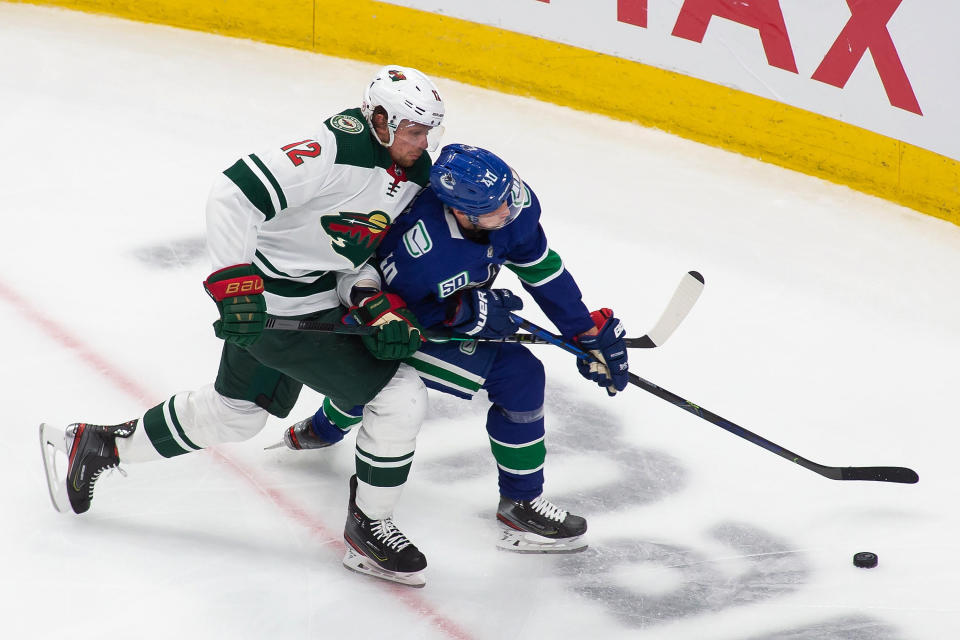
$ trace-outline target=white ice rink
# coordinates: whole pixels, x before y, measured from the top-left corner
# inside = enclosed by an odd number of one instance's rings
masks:
[[[48,501],[36,437],[40,421],[120,423],[178,392],[213,381],[221,348],[210,327],[217,313],[200,285],[209,270],[203,247],[205,197],[214,176],[241,155],[312,135],[325,117],[358,103],[375,66],[193,32],[0,2],[0,304],[4,414],[0,457],[0,634],[1,638],[273,639],[328,638],[441,639],[566,638],[761,640],[941,640],[960,637],[960,581],[954,555],[958,538],[958,363],[960,359],[960,228],[851,190],[641,127],[439,79],[448,112],[446,140],[479,144],[502,154],[540,195],[548,238],[582,286],[588,307],[613,306],[633,336],[650,329],[684,271],[698,269],[708,284],[696,308],[664,347],[631,352],[632,371],[807,458],[828,465],[902,465],[918,470],[917,485],[828,481],[632,386],[613,400],[578,376],[572,357],[551,346],[534,346],[547,366],[547,496],[589,519],[589,550],[569,556],[517,555],[495,550],[496,472],[483,426],[487,400],[467,402],[431,393],[431,408],[396,520],[429,558],[427,587],[416,591],[353,574],[340,565],[353,442],[320,452],[263,451],[290,422],[272,418],[254,441],[128,469],[100,481],[91,512],[81,517],[56,514]],[[850,558],[863,549],[880,555],[877,569],[856,569]],[[305,390],[291,420],[312,413],[320,396]],[[536,308],[526,316],[547,323]]]

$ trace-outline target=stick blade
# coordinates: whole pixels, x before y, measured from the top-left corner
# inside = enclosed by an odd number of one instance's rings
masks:
[[[658,345],[652,341],[648,334],[637,338],[624,338],[625,345],[629,348],[656,348]]]
[[[638,344],[634,346],[649,348],[661,345],[671,336],[688,314],[698,299],[704,288],[704,278],[698,271],[690,271],[684,275],[675,292],[662,315],[654,327],[643,337],[649,340],[649,346]]]
[[[903,467],[846,467],[841,469],[841,474],[840,479],[845,480],[855,480],[888,482],[910,484],[916,484],[919,480],[919,476],[914,470]]]

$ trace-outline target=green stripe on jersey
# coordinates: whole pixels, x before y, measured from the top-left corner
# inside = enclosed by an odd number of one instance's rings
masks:
[[[252,160],[267,178],[274,188],[277,195],[280,206],[280,210],[287,209],[287,202],[283,191],[279,183],[263,162],[254,153],[249,156]]]
[[[527,474],[535,472],[543,466],[545,459],[546,452],[544,440],[541,438],[534,442],[522,445],[508,445],[490,438],[491,448],[498,466],[509,472],[517,474]]]
[[[483,380],[473,380],[462,375],[460,375],[441,365],[426,361],[418,357],[422,354],[416,353],[403,361],[415,369],[423,376],[448,384],[461,390],[466,393],[473,394],[479,391],[483,384]]]
[[[276,212],[267,188],[259,178],[241,158],[233,165],[223,172],[241,191],[250,202],[269,220],[273,218]]]
[[[334,273],[328,273],[312,281],[302,281],[273,278],[254,265],[255,270],[262,277],[265,291],[278,296],[289,298],[300,298],[331,291],[336,290],[336,277]]]
[[[564,268],[560,256],[550,248],[543,258],[534,263],[519,265],[506,263],[507,268],[514,272],[522,281],[532,286],[536,286],[545,282],[560,274]]]
[[[267,268],[271,270],[272,273],[268,273],[261,271],[262,276],[264,274],[268,277],[282,276],[286,278],[311,278],[324,275],[328,273],[328,270],[317,270],[302,274],[298,276],[294,276],[279,269],[274,266],[261,251],[257,250],[255,252],[256,258]]]

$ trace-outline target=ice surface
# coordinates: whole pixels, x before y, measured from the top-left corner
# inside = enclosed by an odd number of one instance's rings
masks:
[[[948,559],[960,532],[955,464],[957,368],[960,357],[960,228],[826,182],[624,123],[438,79],[449,112],[446,141],[476,143],[501,153],[539,193],[550,242],[579,280],[589,307],[613,306],[635,336],[652,327],[682,272],[698,268],[708,284],[696,308],[663,348],[631,353],[633,371],[816,462],[832,465],[904,465],[918,470],[922,481],[914,486],[828,481],[635,388],[613,399],[579,378],[570,356],[549,346],[533,347],[547,365],[548,497],[589,518],[591,547],[578,556],[521,556],[495,550],[496,472],[482,426],[487,403],[434,395],[396,521],[429,556],[428,585],[417,592],[348,573],[339,563],[352,444],[316,452],[263,451],[288,423],[273,418],[255,440],[160,463],[128,467],[129,476],[102,479],[91,511],[83,517],[58,515],[49,505],[36,438],[39,422],[124,421],[173,394],[213,380],[221,347],[209,328],[215,311],[199,285],[209,270],[203,250],[205,196],[214,176],[241,155],[309,135],[326,116],[359,103],[361,88],[376,66],[203,34],[23,5],[0,3],[0,179],[4,420],[0,629],[3,638],[493,638],[558,637],[747,640],[938,640],[960,636],[957,570]],[[854,569],[851,555],[866,549],[880,555],[877,569]],[[292,419],[311,412],[320,398],[305,391]]]

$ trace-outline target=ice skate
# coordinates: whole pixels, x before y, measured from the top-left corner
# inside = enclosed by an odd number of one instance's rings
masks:
[[[330,447],[338,442],[343,438],[343,434],[339,434],[339,439],[332,441],[326,439],[317,433],[314,427],[313,417],[309,417],[284,430],[281,442],[265,447],[267,451],[285,446],[293,450],[306,450]]]
[[[45,423],[40,425],[40,442],[49,494],[54,507],[59,512],[72,511],[80,515],[89,509],[96,481],[105,470],[118,468],[119,462],[115,441],[117,437],[129,437],[136,428],[136,420],[118,425],[105,426],[82,423],[73,423],[64,429]]]
[[[585,519],[562,510],[540,496],[530,501],[517,501],[501,497],[496,518],[505,526],[496,545],[502,549],[522,553],[571,553],[581,551],[587,547],[587,543],[582,537],[588,527]]]
[[[295,451],[301,451],[305,449],[322,449],[337,444],[350,432],[350,427],[337,427],[320,409],[314,416],[307,418],[284,430],[283,439],[279,442],[263,448],[267,450],[278,449],[284,446]],[[317,419],[321,421],[318,427]]]
[[[426,558],[406,537],[389,518],[381,520],[371,520],[356,506],[357,477],[353,476],[350,481],[350,499],[348,515],[344,533],[347,548],[343,563],[348,569],[386,580],[414,587],[422,587],[426,584],[423,571],[427,565]]]

